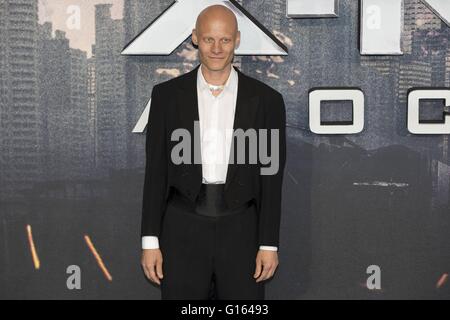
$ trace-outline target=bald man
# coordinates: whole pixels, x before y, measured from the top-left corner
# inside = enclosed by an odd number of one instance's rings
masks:
[[[144,186],[142,218],[142,267],[147,278],[161,287],[161,299],[208,299],[213,285],[215,299],[264,299],[264,283],[273,276],[278,265],[278,248],[281,207],[281,189],[286,156],[285,127],[285,107],[282,95],[271,87],[244,74],[232,64],[235,50],[240,44],[240,33],[234,12],[222,5],[214,5],[204,9],[199,15],[192,33],[192,41],[198,48],[200,63],[195,69],[181,76],[154,86],[153,91],[146,140],[146,168]],[[248,160],[251,149],[249,143],[261,148],[261,138],[242,145],[234,142],[234,133],[237,129],[258,131],[266,128],[268,137],[265,143],[276,168],[269,174],[262,174],[262,169],[273,165],[258,161],[254,163],[236,161],[236,155],[244,154]],[[189,143],[190,151],[182,150],[182,163],[177,158],[181,142],[173,139],[172,135],[178,128],[188,132],[191,139],[183,139],[182,143]],[[273,132],[277,139],[270,138]]]

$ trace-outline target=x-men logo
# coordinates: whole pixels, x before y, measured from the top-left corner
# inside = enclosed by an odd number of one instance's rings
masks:
[[[235,53],[239,55],[287,55],[288,50],[284,44],[271,33],[234,0],[223,1],[217,0],[177,0],[162,13],[124,48],[122,55],[167,55],[174,51],[191,33],[198,15],[205,7],[215,4],[220,4],[228,7],[236,14],[241,32],[241,42]],[[403,53],[401,49],[402,15],[404,0],[360,0],[361,27],[360,32],[360,53],[370,55],[398,55]],[[317,91],[311,94],[310,121],[311,130],[316,133],[339,134],[350,134],[360,132],[363,128],[363,93],[351,90],[343,91],[337,90]],[[408,128],[410,132],[418,134],[450,134],[450,127],[448,112],[444,110],[444,118],[434,123],[427,123],[418,120],[419,99],[444,99],[446,108],[449,103],[448,88],[429,88],[429,90],[409,91],[408,111]],[[317,112],[320,105],[316,100],[319,96],[321,101],[336,100],[336,93],[340,96],[346,93],[350,94],[349,99],[354,102],[355,120],[349,125],[343,125],[331,126],[322,124]],[[293,18],[309,18],[313,17],[328,18],[338,18],[339,0],[287,0],[286,16]],[[450,26],[450,0],[420,0],[426,5],[443,21]],[[150,100],[132,132],[143,132],[147,123],[151,102]]]
[[[235,13],[241,33],[241,43],[234,53],[237,55],[287,55],[287,47],[243,8],[240,4],[233,0],[226,1],[214,0],[177,0],[147,26],[144,30],[129,43],[125,47],[122,52],[123,55],[167,55],[173,52],[183,41],[187,39],[192,32],[198,15],[205,7],[216,4],[224,5]]]
[[[236,15],[241,33],[241,43],[235,55],[287,55],[288,51],[286,46],[253,17],[238,3],[234,0],[176,0],[125,47],[121,53],[125,55],[167,55],[173,52],[191,33],[198,15],[205,7],[215,4],[221,4],[231,9]],[[403,0],[360,0],[360,54],[395,55],[402,54],[401,44]],[[292,18],[334,18],[338,17],[339,0],[287,0],[286,16]],[[450,0],[420,0],[426,5],[443,21],[450,27]]]

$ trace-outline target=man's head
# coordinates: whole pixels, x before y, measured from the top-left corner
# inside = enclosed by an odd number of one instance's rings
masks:
[[[197,19],[195,28],[192,33],[192,40],[194,44],[198,46],[200,59],[202,64],[212,71],[220,71],[225,69],[232,63],[234,55],[234,50],[239,46],[240,38],[240,31],[239,31],[236,17],[232,11],[223,5],[213,5],[204,9],[199,15]]]

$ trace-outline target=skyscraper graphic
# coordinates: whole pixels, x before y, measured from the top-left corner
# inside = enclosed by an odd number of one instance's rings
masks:
[[[39,66],[38,70],[39,82],[40,111],[42,122],[42,130],[43,138],[42,145],[45,151],[43,167],[45,180],[70,180],[89,176],[92,168],[92,158],[89,151],[92,145],[88,138],[87,82],[87,57],[86,52],[69,47],[69,41],[63,31],[57,29],[53,38],[52,33],[52,25],[49,21],[39,26]]]
[[[399,67],[398,80],[398,102],[401,104],[407,104],[407,92],[409,88],[418,87],[430,87],[432,83],[432,75],[431,73],[432,69],[429,62],[416,60],[412,58],[401,62]]]
[[[123,169],[126,165],[127,143],[127,135],[130,130],[126,121],[125,67],[124,58],[119,54],[124,45],[124,29],[123,20],[116,20],[111,18],[111,4],[100,4],[95,6],[96,12],[96,16],[95,30],[96,34],[95,55],[95,71],[97,102],[97,144],[96,163],[99,174],[108,174],[109,170],[114,169]]]
[[[445,82],[445,86],[450,87],[450,47],[449,45],[447,49],[446,60],[446,64],[445,71],[446,69],[445,75],[446,73]]]
[[[87,61],[87,90],[88,125],[89,137],[88,139],[91,147],[90,152],[90,157],[92,160],[93,167],[96,167],[97,165],[95,161],[97,157],[97,136],[96,132],[97,124],[96,84],[96,77],[95,67],[96,63],[95,54],[95,45],[92,45],[92,56]]]
[[[413,35],[416,30],[440,30],[443,23],[421,0],[404,0],[404,26],[403,49],[403,53],[411,53],[412,49]]]
[[[429,63],[432,70],[431,75],[432,85],[441,87],[445,85],[446,73],[445,65],[450,36],[449,28],[444,23],[440,29],[430,30],[417,30],[413,32],[412,51],[412,55],[421,61],[425,61]]]
[[[70,169],[69,179],[89,178],[92,174],[93,162],[91,156],[91,151],[92,145],[90,140],[89,129],[88,86],[88,70],[87,53],[81,50],[70,48],[70,110],[67,116],[68,122],[66,129],[66,133],[70,138],[68,139],[67,152],[70,157]]]
[[[69,169],[69,156],[66,149],[69,136],[66,131],[68,123],[67,117],[70,111],[70,54],[69,41],[66,37],[64,32],[59,30],[55,30],[55,37],[52,36],[52,23],[46,22],[43,26],[39,26],[40,31],[39,36],[39,82],[40,104],[43,137],[44,158],[43,169],[46,180],[63,180],[67,177],[67,173]]]
[[[0,198],[19,196],[18,191],[30,188],[33,183],[41,180],[41,145],[40,118],[38,106],[37,39],[38,39],[37,16],[38,11],[37,0],[1,0],[0,5],[0,125]]]

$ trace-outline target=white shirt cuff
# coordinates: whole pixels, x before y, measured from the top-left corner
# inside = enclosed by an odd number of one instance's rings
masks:
[[[142,249],[159,249],[159,242],[158,237],[154,236],[145,236],[143,237],[142,238]]]
[[[262,245],[258,248],[261,250],[277,251],[278,251],[278,247],[274,246],[264,246]]]

